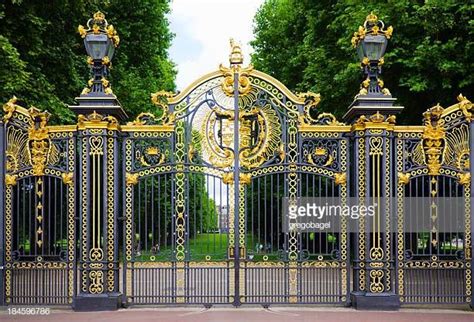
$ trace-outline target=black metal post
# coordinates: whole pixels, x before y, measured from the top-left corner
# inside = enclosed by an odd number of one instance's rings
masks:
[[[81,168],[79,178],[80,186],[78,207],[80,214],[80,220],[79,225],[81,233],[80,243],[81,251],[79,264],[81,269],[79,293],[73,298],[73,309],[77,311],[91,311],[114,310],[118,309],[122,301],[122,297],[119,292],[118,273],[119,268],[118,257],[118,236],[117,229],[119,181],[118,164],[118,140],[117,133],[118,129],[116,121],[92,114],[85,120],[79,123],[80,159]]]
[[[474,160],[474,120],[471,120],[469,127],[470,132],[469,137],[470,141],[469,143],[470,149],[470,153],[469,160],[471,160],[470,164],[470,171],[471,177],[470,186],[471,192],[474,191],[474,163],[472,160]],[[466,251],[470,252],[469,253],[469,257],[471,262],[470,268],[465,268],[471,270],[471,277],[472,275],[472,270],[474,267],[474,255],[473,257],[474,247],[472,241],[474,234],[474,199],[471,195],[470,203],[471,217],[470,224],[471,222],[471,249]],[[474,296],[470,295],[471,299],[470,306],[473,311],[474,309]],[[471,293],[472,291],[472,278],[471,280]]]
[[[5,287],[4,283],[5,279],[4,277],[5,271],[5,227],[4,223],[5,217],[5,170],[6,166],[5,161],[5,151],[6,147],[5,140],[5,124],[2,122],[0,122],[0,306],[5,304]]]
[[[239,81],[239,72],[235,70],[234,71],[234,145],[234,218],[235,246],[234,255],[235,276],[234,287],[235,291],[234,300],[234,306],[241,306],[240,295],[240,256],[239,233],[239,191],[240,193],[239,184],[240,163],[239,156],[239,93],[238,89]]]

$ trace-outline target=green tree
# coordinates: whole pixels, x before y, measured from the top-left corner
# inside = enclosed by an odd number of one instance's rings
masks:
[[[401,116],[403,122],[419,122],[422,112],[438,102],[445,107],[455,103],[455,98],[460,92],[472,98],[474,93],[474,76],[472,72],[474,65],[474,3],[468,2],[432,0],[428,1],[399,0],[375,1],[345,0],[341,1],[329,0],[267,0],[256,13],[254,26],[255,40],[251,43],[255,50],[252,59],[255,67],[276,77],[294,91],[314,91],[322,94],[321,109],[342,116],[358,91],[362,77],[357,56],[350,42],[353,33],[364,20],[368,13],[374,11],[386,24],[394,26],[394,34],[387,49],[382,77],[386,86],[398,100],[398,104],[405,106],[405,110]]]
[[[166,15],[169,11],[169,0],[111,0],[107,1],[89,0],[39,1],[29,0],[8,0],[0,5],[0,60],[1,74],[0,99],[3,103],[14,95],[27,104],[48,110],[53,114],[52,121],[57,123],[74,122],[74,117],[65,104],[74,104],[74,97],[79,95],[89,76],[86,55],[82,40],[76,31],[79,24],[84,24],[98,9],[104,12],[108,21],[116,27],[121,38],[121,44],[113,60],[113,68],[111,72],[112,88],[131,118],[143,111],[155,111],[150,101],[150,93],[160,89],[173,90],[175,74],[174,66],[167,54],[172,37]]]

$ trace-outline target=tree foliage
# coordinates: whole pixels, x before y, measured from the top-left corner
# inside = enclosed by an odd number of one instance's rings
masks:
[[[8,0],[0,5],[0,99],[3,103],[14,95],[28,104],[50,111],[53,115],[52,122],[71,122],[75,119],[65,104],[74,104],[74,97],[79,95],[89,76],[86,55],[82,40],[76,31],[79,24],[85,24],[95,11],[100,10],[105,13],[108,21],[116,27],[121,39],[121,43],[112,62],[111,81],[112,87],[127,113],[132,117],[145,110],[153,111],[154,107],[150,102],[150,93],[160,89],[173,90],[175,73],[174,66],[168,57],[167,53],[172,37],[166,15],[169,11],[169,0],[111,0],[107,1],[89,0],[37,1],[31,0]]]
[[[350,41],[353,33],[372,10],[387,24],[394,26],[394,34],[387,49],[382,77],[386,86],[405,108],[401,119],[406,122],[418,122],[423,111],[439,102],[445,107],[455,103],[455,98],[460,92],[472,98],[474,93],[474,76],[472,72],[474,65],[474,5],[471,1],[433,0],[420,1],[408,0],[369,1],[351,0],[268,0],[259,8],[254,21],[255,40],[251,43],[255,50],[252,59],[255,67],[276,77],[294,91],[314,91],[322,94],[321,109],[332,112],[340,116],[344,113],[358,91],[362,78],[358,60]]]

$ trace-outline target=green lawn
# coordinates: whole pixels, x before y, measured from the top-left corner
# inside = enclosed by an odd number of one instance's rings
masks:
[[[194,238],[190,239],[188,244],[185,248],[190,253],[190,259],[199,261],[209,259],[213,261],[223,260],[227,259],[228,245],[228,235],[225,233],[202,233],[204,234],[199,234]],[[136,260],[141,261],[168,261],[172,259],[172,250],[170,246],[161,247],[159,254],[152,254],[149,252],[141,252],[140,256],[136,256]],[[254,250],[254,246],[251,242],[251,238],[247,237],[247,247]]]

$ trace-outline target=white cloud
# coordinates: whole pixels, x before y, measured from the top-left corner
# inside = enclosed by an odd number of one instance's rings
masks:
[[[171,59],[177,64],[178,74],[176,82],[178,90],[182,90],[193,81],[204,74],[217,69],[220,63],[228,64],[229,46],[229,39],[233,38],[242,44],[242,49],[245,56],[245,62],[249,64],[251,48],[249,43],[253,38],[253,18],[258,8],[264,0],[202,0],[198,1],[188,0],[173,0],[171,4],[172,11],[170,15],[171,29],[176,35],[170,50]]]

